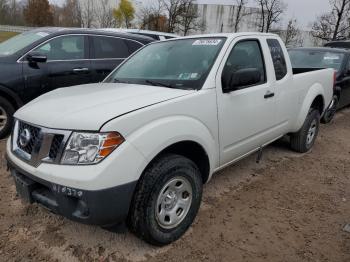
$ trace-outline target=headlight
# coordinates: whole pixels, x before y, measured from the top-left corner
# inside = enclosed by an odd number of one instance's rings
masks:
[[[61,162],[63,164],[78,165],[91,164],[95,164],[99,162],[112,153],[114,149],[115,149],[124,142],[124,138],[120,134],[116,132],[106,133],[86,133],[74,132],[69,139],[64,152]]]

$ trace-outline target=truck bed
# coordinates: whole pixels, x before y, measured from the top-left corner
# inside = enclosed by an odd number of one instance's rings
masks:
[[[293,73],[294,75],[299,74],[310,72],[315,71],[322,70],[325,68],[291,68],[293,69]]]

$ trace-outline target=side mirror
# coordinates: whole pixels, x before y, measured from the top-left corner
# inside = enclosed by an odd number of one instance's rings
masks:
[[[39,53],[37,52],[33,52],[29,53],[26,57],[26,58],[29,62],[30,63],[46,63],[47,61],[47,56]]]
[[[261,73],[258,69],[254,68],[245,68],[247,69],[242,69],[235,72],[231,73],[229,80],[226,87],[224,87],[224,92],[227,93],[231,92],[231,91],[243,89],[250,86],[257,84],[261,81]]]

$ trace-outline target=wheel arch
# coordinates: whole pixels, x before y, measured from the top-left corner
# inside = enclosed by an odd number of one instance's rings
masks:
[[[318,110],[321,116],[323,113],[325,108],[325,104],[323,95],[320,94],[316,96],[313,101],[310,107],[310,108]]]
[[[0,84],[0,96],[5,98],[7,100],[13,105],[15,109],[17,109],[24,105],[23,101],[20,98],[17,94],[8,88],[3,85]]]
[[[300,129],[303,125],[308,114],[311,108],[316,109],[319,111],[321,117],[323,115],[325,111],[327,106],[325,101],[325,97],[324,90],[322,86],[318,84],[316,84],[311,87],[303,100],[301,105],[299,114],[297,118],[293,129],[292,132],[296,132],[300,130]]]
[[[163,155],[168,154],[174,154],[179,155],[185,157],[189,159],[195,163],[199,169],[201,173],[203,183],[205,183],[209,180],[210,174],[210,162],[209,157],[206,151],[203,146],[198,143],[194,141],[186,140],[188,141],[180,141],[170,145],[165,148],[156,155],[149,163],[146,167],[145,170],[156,161]]]

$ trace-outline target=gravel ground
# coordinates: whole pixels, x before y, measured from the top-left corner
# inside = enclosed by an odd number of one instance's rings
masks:
[[[255,164],[255,156],[250,157],[214,176],[211,182],[205,186],[202,205],[196,221],[184,237],[172,245],[162,248],[157,248],[147,245],[129,233],[112,233],[97,227],[82,225],[52,214],[38,205],[24,205],[16,195],[14,184],[6,168],[5,161],[1,159],[0,180],[0,261],[230,261],[296,261],[327,261],[350,262],[350,234],[343,231],[344,226],[350,222],[350,109],[345,109],[339,113],[332,124],[323,126],[316,144],[312,152],[302,155],[291,152],[286,141],[280,141],[268,147],[264,152],[261,164]],[[4,151],[4,142],[0,143],[0,151],[3,159]]]

